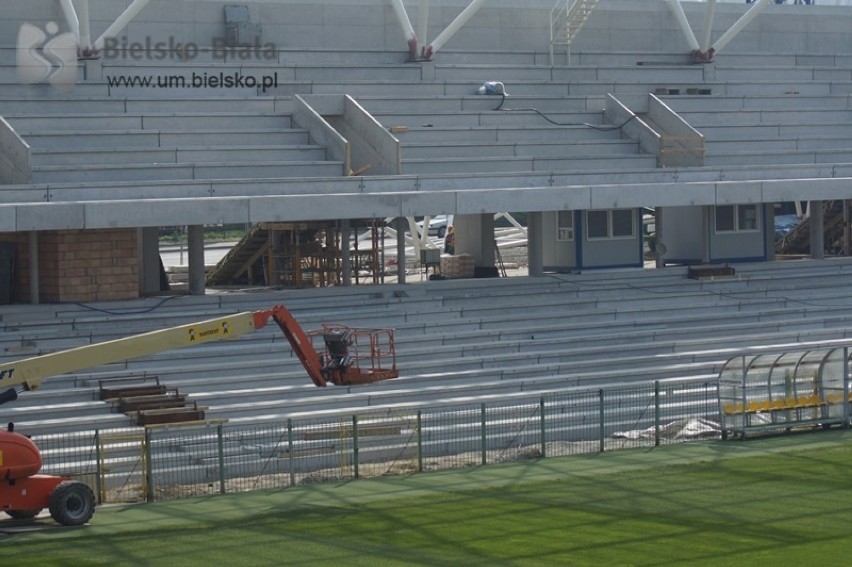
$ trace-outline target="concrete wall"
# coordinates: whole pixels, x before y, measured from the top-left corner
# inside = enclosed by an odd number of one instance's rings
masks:
[[[852,30],[852,8],[829,6],[827,1],[811,7],[796,6],[791,5],[769,5],[749,27],[731,41],[719,56],[727,52],[792,53],[802,52],[817,53],[852,53],[850,38]],[[690,52],[689,46],[665,0],[602,0],[586,24],[572,48],[572,55],[587,51],[612,50],[674,52]],[[711,45],[750,7],[743,3],[717,3],[711,40]],[[706,8],[706,3],[683,2],[684,11],[695,35],[700,39]]]
[[[262,25],[262,41],[274,43],[281,48],[364,49],[389,49],[402,51],[407,47],[402,31],[391,6],[386,0],[280,0],[274,3],[246,1],[252,21]],[[770,53],[852,53],[852,8],[826,5],[817,6],[771,5],[755,20],[754,24],[734,39],[725,50]],[[689,53],[689,48],[666,2],[662,0],[601,0],[572,47],[572,56],[586,51],[614,50]],[[443,49],[508,50],[549,51],[549,14],[554,0],[490,0]],[[176,40],[204,45],[224,36],[224,2],[152,0],[122,34],[131,42],[144,42],[146,37],[159,41]],[[0,21],[0,45],[13,45],[22,22],[40,25],[49,21],[64,21],[57,0],[4,0],[3,17]],[[433,39],[469,4],[469,0],[432,0],[427,38],[420,38],[421,46]],[[90,0],[93,36],[97,36],[127,7],[128,0]],[[714,21],[714,41],[749,8],[746,3],[719,3]],[[700,35],[706,3],[683,2],[684,10],[696,34]],[[419,1],[409,0],[405,3],[413,26],[418,29]]]
[[[704,165],[704,137],[657,97],[650,93],[648,116],[659,128],[661,135],[659,153],[660,158],[659,162],[661,167],[698,167]]]
[[[325,147],[327,159],[340,161],[343,163],[341,175],[347,175],[351,165],[350,143],[323,117],[328,116],[338,116],[344,114],[343,99],[342,95],[315,95],[308,97],[294,96],[292,120],[297,126],[308,130],[312,142]]]
[[[274,2],[239,2],[248,6],[251,22],[262,24],[262,43],[271,42],[284,49],[303,48],[397,49],[406,47],[405,37],[393,10],[387,0],[281,0]],[[471,20],[463,32],[456,35],[446,47],[491,49],[507,40],[495,30],[510,29],[517,30],[504,48],[547,50],[548,13],[552,5],[550,0],[525,0],[523,5],[505,0],[493,0]],[[200,45],[211,45],[212,39],[225,37],[224,6],[227,2],[152,0],[118,37],[126,37],[129,42],[145,42],[146,36],[158,41],[168,41],[170,37]],[[4,0],[4,16],[0,24],[0,43],[11,46],[23,21],[41,25],[49,21],[62,22],[62,31],[68,31],[57,0]],[[469,0],[435,0],[431,2],[428,38],[433,39],[469,4]],[[90,0],[91,27],[94,40],[130,3],[126,0]],[[418,3],[409,1],[405,4],[412,23],[417,29]]]
[[[352,150],[353,169],[370,166],[365,173],[375,175],[397,175],[401,173],[401,146],[399,141],[350,96],[346,94],[344,102],[344,135],[350,142]]]
[[[608,124],[622,125],[622,136],[630,139],[637,140],[642,151],[660,157],[660,144],[661,136],[643,120],[639,119],[638,114],[648,112],[648,98],[646,94],[621,95],[617,98],[609,93],[605,99],[605,119]]]

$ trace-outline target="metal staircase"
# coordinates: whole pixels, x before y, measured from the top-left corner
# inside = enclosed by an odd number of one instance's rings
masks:
[[[833,254],[843,249],[844,234],[843,211],[843,201],[825,201],[823,210],[824,246],[826,252]],[[810,218],[805,218],[797,226],[781,239],[776,242],[776,254],[782,255],[797,254],[806,254],[811,252],[810,229]]]
[[[550,12],[550,63],[553,67],[555,46],[564,44],[566,51],[567,64],[570,65],[570,56],[571,44],[600,0],[558,0]]]

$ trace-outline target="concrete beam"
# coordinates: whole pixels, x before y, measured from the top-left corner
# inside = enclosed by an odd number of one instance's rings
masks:
[[[279,194],[262,196],[222,197],[45,203],[22,203],[0,204],[0,230],[7,232],[39,230],[114,228],[191,224],[282,222],[371,218],[445,214],[476,214],[523,210],[543,211],[630,208],[646,206],[678,206],[776,202],[799,200],[806,191],[810,198],[828,200],[847,198],[852,184],[852,177],[721,181],[716,180],[651,183],[624,183],[592,186],[584,185],[432,190],[395,190],[379,182],[377,192],[367,192],[368,177],[358,181],[365,185],[362,193],[336,193],[332,191],[315,194],[293,195]],[[412,179],[393,181],[409,187]],[[335,201],[334,207],[328,206],[331,198]]]

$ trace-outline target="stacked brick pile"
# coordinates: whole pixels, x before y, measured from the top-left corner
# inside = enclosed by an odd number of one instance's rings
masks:
[[[441,275],[447,278],[453,279],[462,278],[470,278],[474,277],[474,262],[473,258],[470,254],[450,255],[441,255]]]

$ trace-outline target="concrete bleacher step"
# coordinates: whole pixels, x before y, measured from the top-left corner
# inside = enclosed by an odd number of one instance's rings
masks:
[[[438,158],[428,159],[404,158],[402,162],[403,173],[410,174],[465,173],[492,172],[543,171],[581,171],[608,167],[612,169],[627,169],[640,166],[651,167],[656,166],[656,156],[616,154],[600,156],[579,156],[571,158],[552,156],[533,156],[474,158]]]
[[[470,64],[446,64],[441,62],[435,64],[435,76],[437,81],[453,81],[470,80],[482,82],[489,81],[501,81],[509,87],[513,82],[538,81],[571,82],[616,80],[623,83],[650,81],[657,82],[703,82],[704,72],[702,68],[694,65],[626,66],[596,67],[552,67],[548,65]]]
[[[203,130],[185,131],[167,129],[133,130],[111,130],[107,131],[87,130],[66,131],[48,130],[25,133],[24,138],[33,148],[42,149],[81,148],[146,148],[171,147],[227,144],[232,145],[301,145],[309,143],[307,130],[290,128],[282,129],[249,129],[239,128],[220,130],[207,128]]]
[[[830,95],[816,96],[799,93],[784,95],[770,94],[750,97],[721,95],[707,96],[683,95],[677,96],[659,96],[664,102],[677,112],[703,112],[726,111],[755,110],[785,110],[789,111],[810,110],[849,110],[852,106],[848,95]]]
[[[90,97],[42,98],[11,97],[2,95],[3,91],[0,86],[0,107],[4,114],[96,114],[100,113],[121,114],[176,112],[197,113],[229,113],[238,108],[240,112],[248,112],[269,114],[276,113],[290,114],[292,110],[292,99],[288,97],[244,97],[238,100],[196,97],[192,99],[182,98],[132,98],[112,96]]]
[[[139,164],[250,162],[263,162],[324,161],[326,156],[325,148],[319,146],[303,145],[263,145],[259,146],[247,145],[221,145],[223,146],[199,147],[181,146],[150,148],[96,148],[80,149],[74,148],[32,149],[30,162],[32,166]]]
[[[697,129],[704,135],[708,141],[721,140],[760,140],[777,138],[786,139],[807,137],[811,138],[834,137],[842,138],[849,135],[849,119],[846,123],[814,125],[805,124],[795,125],[751,125],[747,127],[732,125],[696,125]]]
[[[32,166],[32,183],[89,182],[108,182],[116,179],[155,180],[223,179],[242,179],[250,177],[264,178],[285,177],[317,177],[342,175],[342,162],[328,161],[303,161],[283,162],[274,161],[270,162],[256,162],[152,164],[139,164],[59,166]]]
[[[737,125],[741,127],[762,126],[806,126],[848,124],[852,121],[852,107],[843,109],[771,109],[727,111],[677,111],[680,116],[696,129],[709,126],[728,126]]]
[[[728,66],[724,65],[716,68],[716,80],[732,81],[745,80],[757,82],[765,80],[816,81],[849,80],[849,70],[841,67],[799,66],[752,66],[746,65]]]
[[[47,83],[23,84],[15,80],[0,81],[0,97],[15,99],[48,100],[58,99],[63,100],[68,98],[68,92],[58,89]],[[86,98],[88,97],[95,98],[109,96],[108,86],[104,83],[77,82],[72,92],[74,97]]]
[[[456,112],[508,112],[534,109],[544,113],[568,113],[599,112],[603,107],[603,98],[580,96],[566,96],[562,94],[554,96],[534,95],[511,95],[504,98],[496,95],[457,95],[425,96],[415,91],[403,96],[356,95],[357,102],[371,113],[417,113],[426,114]]]
[[[600,140],[571,143],[561,142],[492,142],[486,145],[481,142],[451,143],[403,143],[403,155],[408,158],[431,159],[446,157],[486,158],[491,157],[517,157],[530,156],[555,158],[567,155],[598,157],[602,155],[633,155],[640,151],[635,141],[626,140]]]
[[[585,127],[589,124],[606,128],[607,125],[602,123],[603,111],[569,112],[555,112],[547,113],[547,118],[534,111],[528,110],[519,110],[510,112],[494,111],[472,111],[419,113],[415,112],[374,112],[370,113],[382,124],[387,127],[398,125],[413,127],[465,127],[469,128],[484,127],[496,127],[521,129],[528,127],[542,127],[553,124],[549,120],[555,122],[555,127]]]
[[[796,137],[782,137],[762,139],[742,140],[705,140],[705,148],[708,154],[731,154],[743,151],[747,152],[756,148],[767,151],[817,151],[822,152],[836,150],[844,148],[852,148],[852,135],[847,136],[826,136],[810,138]]]
[[[407,127],[407,131],[394,134],[401,142],[414,145],[422,143],[427,144],[435,144],[443,141],[449,143],[459,143],[464,142],[485,144],[489,142],[518,143],[542,143],[551,142],[580,143],[584,141],[613,140],[620,140],[620,133],[616,130],[599,130],[582,125],[574,126],[558,126],[545,124],[521,128],[507,128],[496,126],[463,127],[426,125],[420,124],[410,125],[389,123],[384,125],[388,127],[403,125]]]
[[[704,162],[709,166],[746,165],[763,165],[805,163],[844,163],[852,161],[852,146],[844,149],[830,150],[802,150],[798,151],[780,150],[762,150],[756,149],[751,152],[735,152],[731,153],[721,152],[707,152]]]
[[[620,319],[628,321],[630,311],[645,311],[663,304],[670,309],[685,307],[681,312],[688,318],[693,296],[707,311],[707,296],[714,301],[752,303],[756,300],[763,320],[776,310],[768,308],[771,303],[796,314],[783,306],[799,297],[803,306],[813,311],[828,308],[833,303],[839,306],[846,301],[842,285],[847,277],[841,265],[821,272],[820,285],[815,287],[806,275],[780,274],[768,269],[762,275],[750,274],[747,278],[721,282],[697,282],[680,277],[654,277],[654,291],[616,283],[576,285],[577,277],[547,279],[548,285],[517,285],[511,279],[490,281],[488,286],[475,285],[479,282],[448,281],[433,290],[445,289],[446,297],[434,295],[426,302],[418,298],[419,309],[406,298],[408,314],[403,320],[379,297],[372,306],[359,300],[357,309],[347,308],[348,318],[367,324],[392,324],[404,329],[428,328],[430,321],[442,320],[440,331],[445,334],[456,325],[453,318],[464,324],[469,321],[476,325],[491,324],[490,317],[499,323],[501,318],[513,329],[526,329],[507,311],[493,303],[501,294],[514,294],[523,289],[523,295],[512,299],[514,307],[525,317],[540,312],[546,316],[559,305],[579,316],[586,310],[579,308],[587,294],[603,320],[612,320],[612,312],[607,308],[613,300],[637,302],[631,309],[619,309]],[[181,313],[178,309],[172,317],[158,311],[151,314],[127,314],[120,317],[98,314],[83,316],[86,310],[79,310],[74,332],[77,338],[68,335],[69,329],[48,319],[29,330],[16,328],[14,336],[7,332],[10,339],[8,348],[22,352],[25,345],[32,349],[49,347],[54,338],[60,340],[53,347],[71,346],[115,338],[165,325],[176,324],[213,317],[218,311],[212,309]],[[325,318],[340,315],[342,307],[330,305],[305,309],[295,306],[294,313],[308,326],[315,326]],[[250,336],[259,340],[275,340],[276,333],[268,329]],[[815,306],[810,294],[819,294],[826,307]],[[69,317],[74,311],[65,306],[60,316]],[[789,293],[797,286],[808,286],[805,292]],[[648,276],[631,278],[649,284]],[[769,289],[775,290],[776,298],[768,297]],[[23,323],[8,319],[16,327]],[[599,279],[590,273],[588,281]],[[39,340],[45,341],[45,347],[39,347]]]
[[[650,344],[654,350],[667,341],[680,337],[685,340],[693,336],[737,336],[763,328],[776,334],[794,333],[801,339],[813,325],[806,316],[809,312],[822,313],[822,323],[815,333],[828,329],[832,336],[844,336],[850,315],[840,315],[836,307],[810,308],[804,313],[779,307],[773,310],[762,308],[757,319],[752,312],[741,310],[724,313],[724,319],[719,318],[720,311],[704,307],[700,313],[686,304],[677,318],[660,312],[656,321],[652,318],[632,320],[622,315],[614,319],[603,312],[596,322],[579,316],[561,324],[555,322],[559,314],[534,316],[528,306],[521,305],[516,308],[528,314],[515,317],[493,318],[493,325],[480,320],[467,331],[444,320],[442,333],[431,332],[424,335],[411,335],[404,326],[397,329],[397,341],[400,364],[421,359],[424,349],[443,356],[480,356],[486,351],[526,353],[530,348],[545,351],[564,345],[566,353],[585,345],[618,345],[628,341],[632,344]],[[212,373],[205,373],[205,362],[215,350],[220,361],[229,368],[239,368],[241,364],[263,364],[301,374],[299,364],[293,359],[288,345],[279,337],[254,334],[249,338],[186,350],[166,352],[143,359],[111,366],[133,376],[143,370],[174,373],[197,374],[207,380],[212,379]]]
[[[244,129],[252,128],[267,129],[275,127],[284,129],[291,128],[291,116],[284,114],[268,114],[244,112],[216,113],[132,113],[109,114],[105,113],[89,114],[9,114],[4,117],[24,137],[30,132],[62,130],[144,130],[148,129],[203,130],[213,127],[224,131],[231,128]]]
[[[408,298],[401,297],[393,304],[398,313],[388,310],[388,298],[375,298],[373,309],[352,310],[353,320],[376,321],[398,316],[401,356],[409,375],[374,388],[399,390],[397,399],[417,400],[418,381],[439,374],[466,381],[472,376],[493,377],[496,370],[507,378],[552,374],[565,365],[601,364],[601,351],[631,342],[649,342],[648,355],[659,353],[681,328],[684,336],[708,345],[785,341],[795,344],[815,338],[843,336],[843,310],[849,310],[844,285],[848,278],[849,262],[820,262],[738,269],[738,278],[714,282],[687,280],[678,269],[649,273],[568,275],[550,278],[513,281],[437,282],[423,285],[424,293]],[[180,381],[181,389],[190,383],[215,395],[216,390],[231,392],[223,397],[245,398],[250,406],[252,386],[261,383],[277,388],[292,383],[309,396],[323,395],[317,406],[332,408],[351,403],[345,399],[327,400],[328,395],[310,385],[284,341],[268,343],[272,332],[241,344],[222,344],[216,349],[192,349],[121,367],[124,373],[137,373],[151,363]],[[314,320],[313,306],[323,305],[323,312],[346,318],[351,302],[342,291],[336,300],[313,298],[297,308],[299,320]],[[66,319],[78,311],[82,333],[101,328],[112,319],[114,328],[126,327],[128,322],[102,314],[87,315],[81,307],[63,306],[60,315]],[[259,419],[257,415],[286,415],[270,404],[252,413],[249,406],[239,410],[244,419]],[[219,299],[186,299],[190,310],[219,310]],[[600,315],[585,322],[577,302],[595,306]],[[159,313],[132,315],[141,325],[156,326]],[[500,315],[494,307],[514,296],[517,307]],[[618,356],[613,366],[636,368],[640,361]],[[251,368],[270,367],[262,381],[256,382]],[[500,353],[499,345],[493,345],[495,335],[515,352]],[[568,317],[553,307],[563,303],[568,314],[573,307],[577,318]],[[602,371],[586,378],[604,380],[615,374]],[[234,375],[240,375],[243,392],[234,393]],[[525,331],[534,333],[539,342],[512,333]],[[283,370],[282,383],[274,384],[275,369]],[[435,361],[422,360],[434,344]],[[565,337],[567,352],[560,352],[560,337]],[[413,340],[419,334],[438,343]],[[479,329],[494,329],[477,340]],[[82,385],[87,381],[82,374],[72,379]],[[820,286],[814,287],[813,274],[820,274]],[[698,370],[688,365],[679,365],[679,371]],[[204,362],[215,351],[216,363]],[[384,404],[376,395],[369,403]],[[543,361],[540,365],[528,365],[531,359]],[[762,340],[759,321],[766,324]],[[457,370],[447,362],[458,359]],[[527,329],[517,326],[520,320],[526,321]],[[583,340],[570,341],[571,332]],[[596,333],[600,343],[589,340]],[[443,304],[444,315],[435,307]],[[179,319],[180,308],[173,311]],[[460,326],[449,324],[458,319]]]

